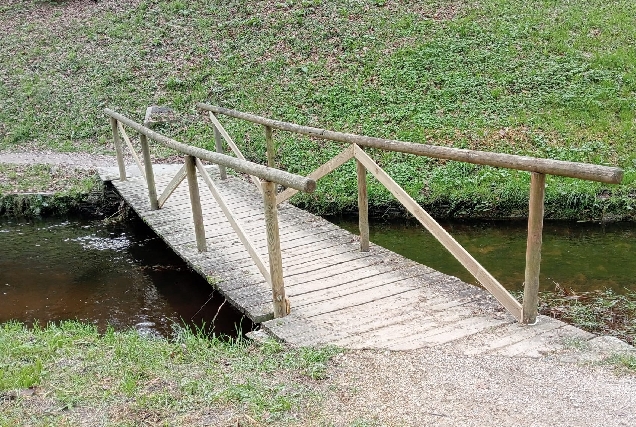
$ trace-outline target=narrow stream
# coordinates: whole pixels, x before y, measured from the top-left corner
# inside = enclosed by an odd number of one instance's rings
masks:
[[[629,223],[594,224],[587,223],[546,222],[544,226],[540,283],[542,290],[554,290],[556,284],[576,292],[609,289],[624,294],[627,290],[636,291],[636,225]],[[524,280],[527,223],[523,221],[441,221],[444,228],[497,279],[509,290],[520,291]],[[410,221],[385,223],[372,220],[370,228],[371,241],[406,257],[475,285],[475,279],[418,223]],[[328,220],[358,235],[357,218],[345,217],[335,217]]]
[[[168,336],[173,332],[173,325],[178,324],[196,328],[204,327],[207,332],[236,336],[239,329],[248,332],[252,326],[249,320],[244,318],[219,294],[199,275],[191,270],[179,257],[138,218],[108,225],[96,220],[51,218],[28,220],[0,218],[0,321],[17,320],[30,324],[74,319],[94,323],[103,331],[108,324],[120,330],[133,327],[146,334]]]

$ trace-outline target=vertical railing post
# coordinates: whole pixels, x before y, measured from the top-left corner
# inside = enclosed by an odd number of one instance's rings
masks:
[[[194,156],[185,155],[186,174],[188,183],[193,216],[194,227],[197,246],[199,252],[205,252],[207,249],[200,197],[196,169],[196,160]]]
[[[280,245],[278,218],[276,199],[276,184],[268,181],[262,181],[262,185],[264,202],[264,209],[269,257],[271,283],[272,289],[274,312],[274,318],[285,317],[290,311],[289,302],[286,296],[283,279],[282,260]]]
[[[522,323],[527,324],[532,324],[536,323],[537,313],[541,256],[542,236],[544,209],[545,187],[545,174],[533,172],[531,176],[531,182],[529,208],[528,230],[525,274],[524,295],[522,309]]]
[[[123,155],[123,150],[120,137],[118,130],[117,120],[111,116],[110,120],[111,124],[114,143],[116,152],[116,156],[119,170],[120,178],[121,182],[126,180],[126,173],[124,160]]]
[[[360,250],[363,252],[369,252],[369,231],[368,208],[367,177],[366,169],[360,161],[356,160],[357,172],[358,199],[359,217],[360,245]]]
[[[213,125],[214,131],[215,144],[216,152],[223,154],[223,146],[222,137],[220,132],[215,125]],[[227,176],[226,167],[221,165],[218,165],[220,174],[220,178],[223,180],[227,179]]]
[[[269,126],[265,126],[266,149],[267,151],[267,163],[268,167],[275,167],[275,147],[273,139],[273,129]]]
[[[156,188],[152,163],[150,155],[150,151],[147,136],[143,134],[140,134],[140,141],[142,149],[144,164],[145,173],[148,190],[148,194],[150,202],[151,210],[155,210],[159,209]]]

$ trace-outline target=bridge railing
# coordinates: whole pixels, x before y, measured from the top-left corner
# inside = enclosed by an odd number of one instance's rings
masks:
[[[207,251],[204,223],[197,177],[198,172],[259,270],[272,289],[274,310],[274,317],[283,317],[289,313],[289,302],[285,294],[280,243],[276,194],[276,183],[303,192],[314,192],[316,185],[315,180],[248,161],[241,154],[237,158],[180,143],[109,109],[104,109],[105,114],[110,118],[121,181],[126,181],[126,172],[124,158],[124,143],[132,153],[133,158],[147,184],[151,210],[160,209],[183,180],[187,178],[192,210],[197,249],[201,252]],[[259,188],[263,197],[265,222],[267,237],[269,270],[251,240],[222,196],[207,171],[202,161],[208,161],[219,166],[221,177],[225,180],[227,167],[250,175]],[[158,197],[150,154],[149,139],[185,155],[185,163]],[[137,154],[133,145],[125,130],[124,124],[139,133],[143,163]]]
[[[555,175],[614,184],[620,183],[624,174],[620,168],[515,155],[436,146],[343,133],[274,120],[251,114],[198,102],[197,107],[208,112],[214,128],[217,151],[222,152],[222,137],[234,151],[238,149],[215,115],[222,115],[244,120],[264,126],[267,145],[268,164],[273,166],[274,148],[272,133],[273,129],[283,130],[316,138],[350,144],[343,151],[308,175],[312,180],[319,180],[349,160],[356,159],[357,168],[360,244],[361,251],[369,251],[368,203],[366,178],[368,172],[387,188],[394,196],[518,321],[527,324],[535,324],[538,312],[538,298],[544,209],[545,175]],[[523,303],[521,304],[473,257],[370,157],[364,151],[362,147],[366,147],[430,157],[531,172],[528,230]],[[297,194],[297,189],[290,187],[276,196],[278,204]]]

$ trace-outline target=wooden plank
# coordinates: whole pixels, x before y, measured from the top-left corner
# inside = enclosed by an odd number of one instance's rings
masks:
[[[492,353],[509,346],[525,340],[531,339],[537,335],[562,327],[562,323],[558,321],[549,319],[549,321],[539,322],[535,327],[528,327],[517,322],[512,323],[508,323],[488,334],[480,335],[464,341],[460,344],[454,343],[454,347],[466,354],[472,355]]]
[[[255,251],[254,246],[251,241],[245,233],[242,227],[235,219],[234,213],[226,206],[215,185],[205,170],[204,165],[197,159],[196,165],[200,173],[211,192],[232,228],[236,233],[253,260],[259,270],[267,282],[271,284],[271,277],[260,255]]]
[[[359,147],[354,146],[355,157],[366,167],[368,171],[386,187],[418,220],[488,291],[516,318],[521,320],[521,306],[517,300],[509,294],[505,288],[485,269],[442,227],[423,209],[389,176],[367,155]]]
[[[383,298],[392,297],[414,289],[413,287],[402,287],[387,286],[376,289],[373,289],[357,293],[350,298],[346,299],[332,300],[311,305],[304,308],[302,312],[304,316],[309,317],[314,315],[332,313],[347,308],[379,300]]]
[[[185,178],[186,176],[185,164],[175,175],[172,179],[167,185],[162,193],[158,199],[158,207],[161,208]]]
[[[482,332],[499,326],[506,323],[504,320],[487,317],[480,317],[470,316],[470,317],[462,319],[452,324],[436,330],[430,330],[422,334],[413,335],[384,344],[384,348],[389,348],[395,350],[410,350],[424,347],[440,345]]]
[[[413,268],[408,272],[403,272],[399,276],[393,271],[378,274],[369,278],[365,278],[345,283],[341,283],[318,292],[303,293],[297,296],[291,288],[288,295],[295,298],[297,308],[328,300],[333,299],[345,298],[356,293],[383,286],[394,285],[416,286],[415,282],[411,280],[414,277],[425,277],[427,273],[422,273],[418,268]]]
[[[538,308],[539,276],[540,272],[543,221],[544,211],[545,181],[545,175],[537,173],[532,173],[531,178],[531,185],[529,205],[528,232],[527,240],[526,261],[523,304],[522,311],[522,323],[527,324],[534,324],[537,318]]]
[[[511,357],[515,356],[539,358],[548,353],[566,349],[566,339],[584,341],[594,338],[594,334],[584,331],[573,326],[561,323],[561,327],[552,329],[551,330],[534,336],[522,341],[517,342],[508,346],[502,347],[492,352],[492,354]]]
[[[316,181],[332,172],[353,157],[353,146],[350,146],[321,166],[309,174],[308,177]],[[287,188],[286,190],[277,195],[277,205],[287,200],[297,193],[299,191],[292,188]]]

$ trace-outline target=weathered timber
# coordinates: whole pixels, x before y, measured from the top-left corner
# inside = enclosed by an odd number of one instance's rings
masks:
[[[606,166],[507,154],[437,146],[386,139],[332,131],[274,120],[221,107],[198,103],[197,108],[267,126],[278,129],[306,135],[317,138],[353,144],[361,146],[430,157],[505,168],[576,178],[613,184],[621,183],[623,176],[623,170],[619,168]]]
[[[144,175],[146,179],[149,202],[152,210],[156,210],[159,209],[158,201],[157,197],[156,188],[153,169],[148,141],[146,136],[142,134],[140,137],[140,144],[141,144],[144,161],[145,171]]]
[[[321,178],[332,172],[353,157],[353,146],[347,148],[311,173],[307,177],[317,181]],[[292,188],[289,188],[277,195],[277,203],[279,204],[287,200],[297,193],[298,191]]]
[[[118,120],[112,117],[110,118],[113,140],[115,148],[120,178],[118,178],[122,181],[126,181],[126,173],[124,160],[123,155],[123,149],[122,149],[120,136],[118,130]]]
[[[215,148],[217,153],[221,153],[222,154],[224,153],[223,146],[222,142],[223,140],[218,128],[214,125],[214,130]],[[221,180],[223,180],[227,179],[227,172],[225,166],[219,166],[219,172]],[[213,113],[210,113],[210,116],[213,116]]]
[[[186,176],[186,169],[185,164],[174,176],[164,189],[164,190],[158,199],[158,208],[161,208],[185,178]]]
[[[207,249],[200,198],[199,190],[196,173],[196,158],[192,156],[186,156],[185,159],[186,174],[188,182],[194,227],[197,247],[200,252],[205,252]]]
[[[276,151],[275,144],[273,138],[273,129],[269,126],[264,126],[265,132],[266,145],[267,165],[273,168],[275,167],[275,161]]]
[[[145,135],[149,138],[166,146],[185,154],[223,166],[229,167],[239,171],[289,187],[302,191],[310,193],[314,191],[316,184],[314,180],[287,172],[218,153],[187,145],[167,137],[137,123],[120,114],[108,109],[104,109],[105,114],[116,120],[121,122],[134,129],[141,134]],[[113,126],[116,131],[116,123]]]
[[[196,164],[199,171],[210,191],[221,209],[227,220],[238,237],[263,276],[268,283],[272,282],[270,274],[265,266],[265,264],[255,249],[255,246],[245,232],[242,227],[235,219],[234,213],[228,208],[218,190],[205,169],[203,164],[197,159]]]
[[[121,122],[117,122],[117,124],[120,135],[124,140],[127,146],[133,157],[133,159],[137,165],[139,170],[141,174],[145,177],[145,171],[143,166],[136,152],[134,147],[123,126]]]
[[[366,167],[368,171],[386,187],[406,208],[432,234],[482,285],[492,293],[502,305],[518,319],[521,320],[521,306],[489,272],[484,268],[442,227],[423,209],[359,147],[355,147],[355,157]]]
[[[360,250],[364,252],[369,251],[369,230],[368,207],[367,180],[365,166],[358,160],[356,161],[357,173],[358,201],[360,244]]]
[[[528,233],[527,239],[526,262],[523,305],[522,310],[522,322],[526,324],[535,324],[538,312],[538,299],[541,256],[542,236],[544,209],[545,179],[545,175],[534,172],[531,176],[531,184],[529,206]]]
[[[289,300],[286,298],[283,277],[282,260],[280,244],[278,218],[276,199],[276,184],[265,180],[262,184],[266,227],[270,268],[271,281],[275,318],[283,317],[289,314],[290,310]]]
[[[233,140],[213,113],[210,112],[209,117],[213,124],[215,131],[215,136],[217,132],[226,142],[232,151],[239,159],[246,160],[246,159],[237,145]],[[255,186],[259,189],[259,192],[261,192],[260,179],[256,176],[250,175],[250,179]]]
[[[501,311],[495,299],[483,290],[413,262],[371,243],[369,252],[357,252],[359,243],[355,236],[321,219],[288,204],[279,206],[279,236],[286,295],[293,296],[293,307],[290,316],[273,319],[272,287],[265,280],[213,197],[203,197],[202,207],[208,252],[199,252],[193,237],[192,213],[181,203],[189,194],[187,185],[179,186],[164,208],[156,211],[150,210],[144,180],[139,176],[123,182],[114,180],[114,185],[149,226],[198,272],[208,279],[232,304],[268,331],[294,345],[336,344],[350,348],[374,348],[407,349],[463,343],[462,351],[473,352],[490,342],[502,342],[507,334],[514,334],[513,317]],[[216,167],[205,167],[210,179],[235,217],[242,217],[243,230],[260,254],[268,248],[264,225],[265,216],[261,196],[253,187],[233,176],[222,182]],[[525,340],[512,339],[495,350],[496,354],[535,357],[539,354],[562,348],[565,337],[589,338],[559,326],[553,333],[543,332]],[[174,179],[171,174],[157,175],[156,182],[163,187]],[[537,329],[542,327],[544,320],[540,315]],[[203,174],[196,181],[206,182]]]

